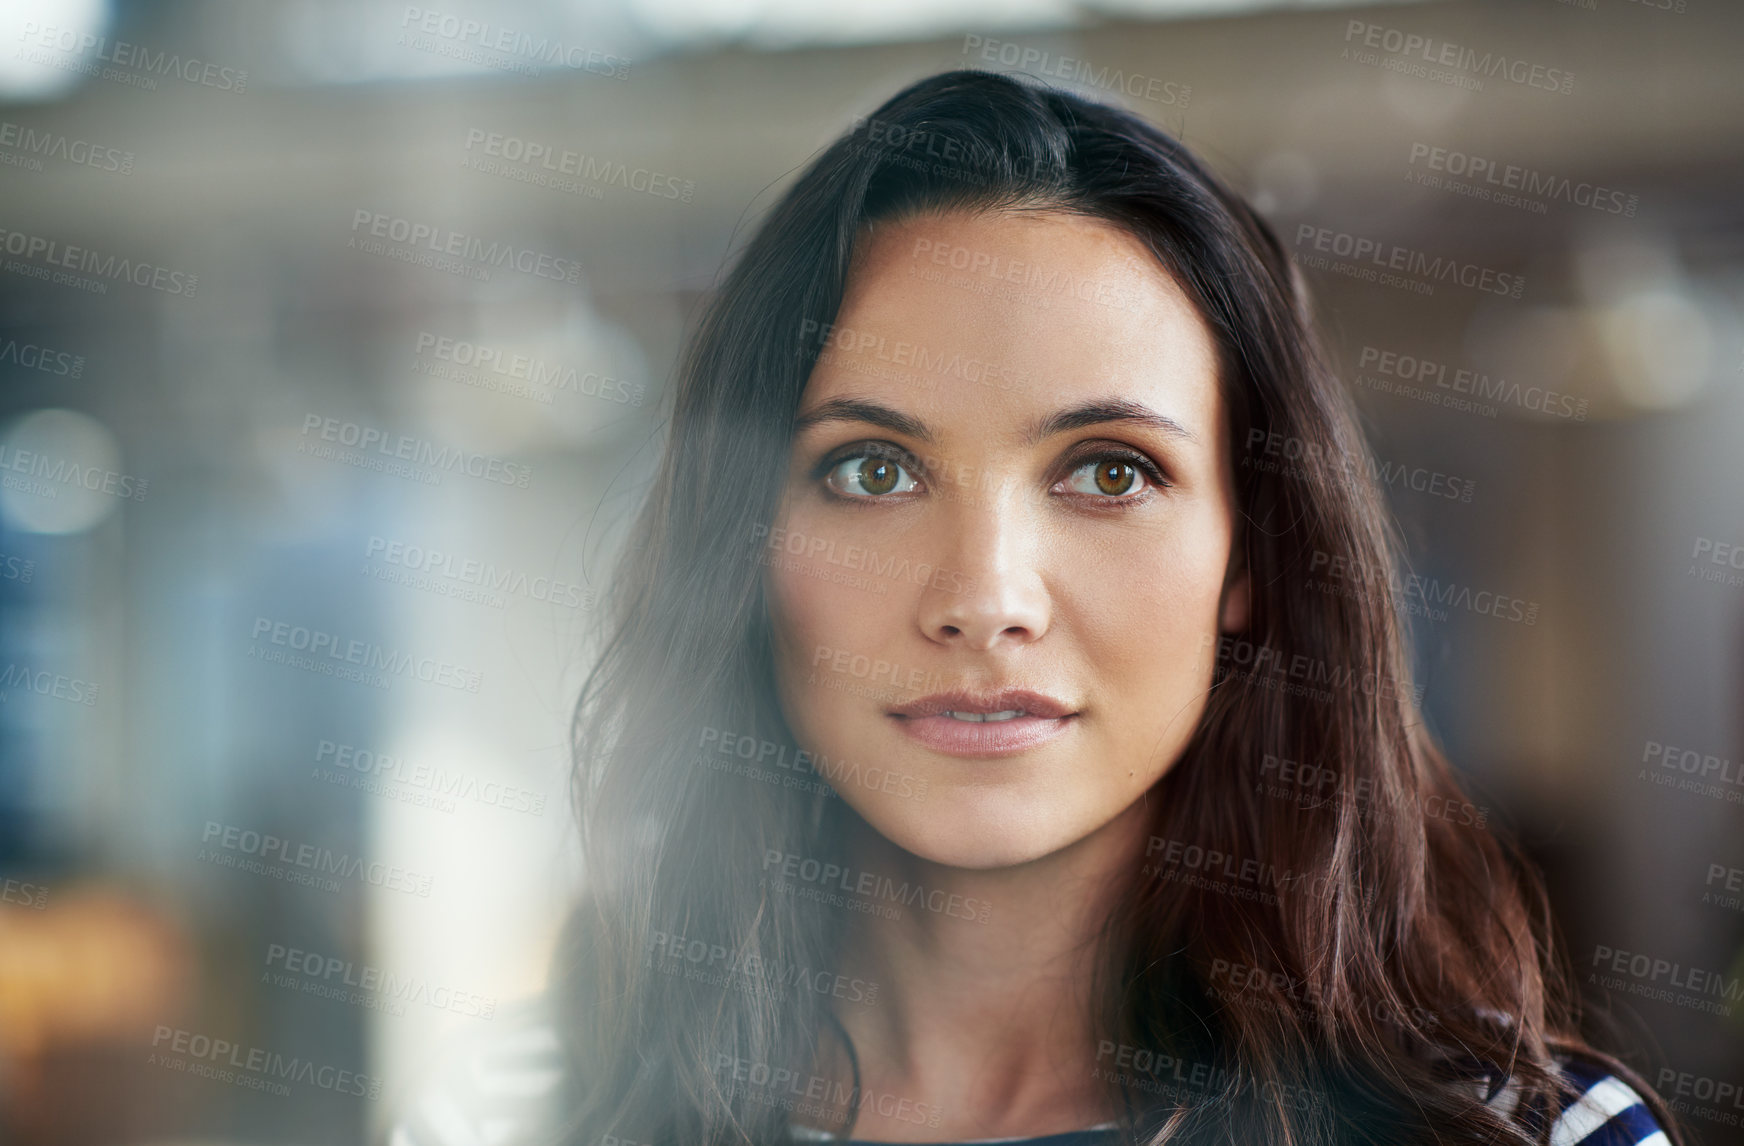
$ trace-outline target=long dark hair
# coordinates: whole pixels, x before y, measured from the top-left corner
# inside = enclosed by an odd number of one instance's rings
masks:
[[[574,797],[583,834],[587,889],[559,948],[560,1030],[573,1076],[565,1092],[571,1143],[788,1143],[789,1099],[831,1045],[853,1062],[854,1087],[825,1092],[851,1129],[859,1066],[814,972],[835,966],[841,917],[763,886],[770,854],[837,862],[845,807],[822,783],[794,783],[797,746],[776,704],[760,559],[780,494],[798,401],[842,300],[855,243],[869,225],[916,214],[1020,208],[1080,213],[1130,231],[1183,286],[1216,337],[1237,478],[1242,559],[1253,580],[1250,625],[1217,646],[1210,702],[1183,756],[1151,793],[1151,835],[1100,935],[1096,1066],[1137,1142],[1539,1141],[1548,1127],[1519,1113],[1543,1109],[1562,1084],[1553,1053],[1586,1055],[1635,1084],[1667,1127],[1671,1117],[1641,1078],[1586,1044],[1541,882],[1517,849],[1475,816],[1417,712],[1393,576],[1399,550],[1350,401],[1318,347],[1301,280],[1270,226],[1177,141],[1133,114],[1010,76],[955,70],[911,84],[816,157],[770,211],[710,300],[679,364],[664,456],[611,585],[601,651],[576,708]],[[1481,1101],[1504,1078],[1521,1088],[1512,1120]],[[1326,569],[1364,571],[1344,592],[1322,592],[1313,575]],[[1280,468],[1254,443],[1282,443],[1291,464]]]

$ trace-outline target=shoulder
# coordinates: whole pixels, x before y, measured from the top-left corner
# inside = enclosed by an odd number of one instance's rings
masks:
[[[389,1134],[386,1146],[475,1146],[483,1141],[504,1146],[540,1140],[551,1125],[564,1071],[563,1057],[553,1020],[542,997],[526,1000],[500,1011],[484,1030],[458,1037],[439,1054],[435,1067],[412,1088],[410,1099],[401,1108]]]
[[[1563,1074],[1579,1092],[1579,1097],[1559,1101],[1551,1126],[1550,1146],[1637,1146],[1669,1146],[1669,1139],[1637,1091],[1598,1063],[1562,1056],[1559,1060]]]
[[[1564,1079],[1572,1086],[1574,1094],[1557,1096],[1546,1113],[1536,1115],[1519,1110],[1519,1091],[1512,1079],[1488,1098],[1489,1103],[1509,1116],[1518,1116],[1534,1124],[1550,1123],[1549,1146],[1670,1146],[1670,1140],[1638,1092],[1602,1065],[1585,1059],[1560,1054],[1555,1057]]]

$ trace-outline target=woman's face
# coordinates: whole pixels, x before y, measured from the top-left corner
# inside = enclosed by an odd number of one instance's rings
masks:
[[[781,704],[794,734],[845,801],[889,841],[928,861],[978,870],[1045,857],[1092,834],[1129,808],[1178,758],[1205,706],[1217,633],[1246,626],[1247,578],[1230,574],[1236,512],[1213,336],[1183,291],[1137,239],[1108,223],[1059,213],[930,216],[877,228],[859,244],[840,315],[821,337],[824,349],[802,395],[785,490],[763,554]]]

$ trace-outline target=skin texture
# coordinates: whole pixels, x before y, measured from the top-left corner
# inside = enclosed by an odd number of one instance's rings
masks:
[[[851,911],[843,972],[879,983],[878,1004],[840,1012],[859,1052],[867,1094],[854,1137],[909,1142],[1062,1132],[1104,1120],[1086,1014],[1090,940],[1104,910],[1101,891],[1144,859],[1147,790],[1177,761],[1204,708],[1216,635],[1246,626],[1249,584],[1232,558],[1237,531],[1232,468],[1213,336],[1184,292],[1135,237],[1098,219],[1035,211],[925,216],[877,227],[861,238],[836,326],[798,406],[801,423],[835,399],[871,400],[925,423],[933,441],[862,420],[822,420],[797,432],[765,573],[781,706],[800,746],[877,779],[839,782],[856,870],[924,884],[940,908],[905,907],[897,920]],[[1017,754],[974,758],[943,754],[908,737],[889,708],[950,687],[1035,689],[1073,709],[1061,736]],[[1138,403],[1178,424],[1183,434],[1125,419],[1082,426],[1026,442],[1025,430],[1056,411],[1096,400]],[[896,471],[859,466],[865,442],[881,442],[914,456]],[[901,667],[878,676],[836,670],[835,650]],[[1104,450],[1135,452],[1159,468],[1167,487]],[[846,1078],[844,1059],[819,1068]]]

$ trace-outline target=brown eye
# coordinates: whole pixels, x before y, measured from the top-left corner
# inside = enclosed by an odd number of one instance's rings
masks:
[[[1070,491],[1122,502],[1139,500],[1148,488],[1162,484],[1145,474],[1138,464],[1119,455],[1110,455],[1093,459],[1077,466],[1064,484]]]
[[[1095,473],[1095,481],[1099,491],[1111,495],[1123,494],[1132,486],[1137,476],[1137,470],[1127,463],[1111,459],[1098,463]]]
[[[884,459],[867,458],[863,459],[857,473],[861,487],[868,493],[875,494],[887,493],[896,486],[899,470],[894,463]]]
[[[845,459],[833,466],[828,475],[830,486],[845,495],[866,500],[894,492],[905,492],[917,486],[914,479],[907,475],[903,467],[893,459],[877,455],[859,454]]]

